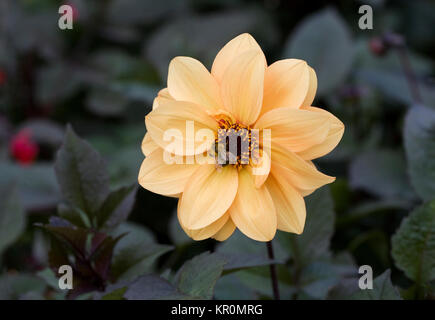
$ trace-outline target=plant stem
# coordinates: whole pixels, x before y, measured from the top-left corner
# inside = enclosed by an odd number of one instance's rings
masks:
[[[278,284],[278,280],[276,271],[276,267],[274,263],[270,265],[270,269],[272,285],[274,298],[276,300],[280,300],[280,296]],[[266,243],[267,246],[268,256],[270,260],[274,260],[274,253],[272,243],[272,241],[270,241]]]
[[[422,100],[420,91],[418,85],[418,81],[411,64],[409,58],[408,54],[405,47],[401,46],[396,48],[396,51],[399,57],[409,88],[412,98],[416,104],[420,104],[423,102]]]
[[[384,40],[387,45],[394,49],[398,56],[409,88],[412,99],[414,104],[422,104],[423,100],[419,89],[417,77],[412,67],[407,50],[405,41],[402,36],[392,33],[388,33],[384,35]]]

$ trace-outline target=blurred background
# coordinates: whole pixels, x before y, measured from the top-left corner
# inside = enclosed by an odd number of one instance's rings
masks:
[[[22,207],[20,218],[0,211],[0,298],[53,298],[46,289],[48,260],[49,242],[45,233],[35,227],[35,223],[45,223],[56,214],[63,199],[53,166],[57,152],[63,142],[66,124],[71,124],[76,133],[100,153],[107,163],[111,189],[135,184],[143,156],[140,147],[145,132],[144,117],[151,109],[152,101],[158,90],[165,87],[169,60],[178,55],[191,56],[201,61],[209,68],[218,50],[236,35],[246,32],[251,33],[263,49],[269,64],[283,58],[305,59],[317,72],[319,88],[313,105],[329,110],[346,124],[343,140],[332,153],[315,162],[322,171],[338,178],[335,183],[318,191],[307,201],[314,226],[309,225],[306,255],[311,256],[307,279],[292,271],[279,270],[285,298],[339,298],[344,296],[344,280],[357,276],[356,265],[371,265],[376,276],[390,268],[394,284],[405,289],[413,284],[395,264],[391,254],[391,238],[406,215],[424,201],[435,197],[434,181],[419,182],[434,177],[435,128],[432,114],[422,118],[408,114],[415,104],[435,107],[434,65],[435,61],[435,1],[377,0],[354,1],[212,0],[69,0],[1,0],[0,5],[0,186],[4,204],[9,190],[17,191],[16,206]],[[138,187],[130,207],[129,221],[142,228],[153,242],[174,247],[172,251],[163,253],[153,266],[154,270],[177,270],[185,261],[206,250],[235,250],[242,247],[254,252],[257,247],[236,234],[219,249],[214,241],[191,242],[180,230],[175,217],[176,199],[159,196]],[[216,298],[254,298],[270,296],[270,285],[261,267],[222,278],[216,286]],[[59,30],[59,7],[62,3],[73,7],[73,30]],[[373,9],[373,30],[360,30],[358,7],[368,3]],[[432,116],[432,130],[420,135],[418,124]],[[285,253],[288,244],[284,239],[276,245]],[[294,278],[299,276],[298,284],[295,292]],[[412,90],[413,85],[418,87],[417,96]]]

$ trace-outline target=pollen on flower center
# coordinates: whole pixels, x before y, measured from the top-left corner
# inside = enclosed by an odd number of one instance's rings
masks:
[[[258,131],[254,131],[248,126],[238,123],[234,123],[227,119],[222,119],[218,120],[219,126],[215,146],[215,152],[217,153],[218,161],[218,165],[222,166],[229,165],[233,165],[239,169],[251,162],[249,160],[258,159],[259,155],[259,142]]]

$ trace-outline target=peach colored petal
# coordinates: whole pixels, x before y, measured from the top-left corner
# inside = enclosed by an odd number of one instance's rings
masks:
[[[168,79],[168,89],[170,94],[175,100],[192,102],[210,111],[215,111],[222,107],[222,103],[219,91],[219,87],[216,81],[206,68],[198,60],[188,57],[176,57],[171,62],[169,66]]]
[[[266,186],[264,185],[258,189],[255,186],[254,178],[248,170],[242,169],[239,173],[239,187],[236,198],[229,210],[232,220],[239,230],[247,236],[258,241],[268,241],[272,240],[276,232],[277,224],[277,218],[273,200]]]
[[[303,105],[303,103],[307,97],[310,87],[310,69],[305,61],[296,59],[287,59],[283,60],[279,60],[268,67],[265,73],[264,92],[263,105],[261,113],[263,114],[275,108],[288,107],[296,109]]]
[[[309,72],[310,78],[309,83],[309,87],[306,98],[302,104],[303,107],[310,106],[314,100],[317,89],[317,77],[315,72],[313,68],[309,67]]]
[[[335,181],[335,178],[326,175],[317,170],[314,165],[310,164],[294,153],[272,143],[271,172],[276,176],[281,176],[289,181],[296,189],[301,191],[306,190],[310,190],[319,188],[324,185]]]
[[[236,37],[227,43],[219,52],[214,60],[211,72],[212,74],[219,83],[221,83],[225,72],[229,65],[239,56],[244,53],[248,51],[254,50],[258,52],[263,55],[264,61],[265,58],[261,48],[252,36],[248,33],[244,33]]]
[[[186,228],[192,230],[200,229],[209,225],[221,217],[228,209],[231,205],[237,193],[238,181],[237,169],[232,166],[227,166],[220,168],[216,168],[215,165],[203,164],[199,168],[191,178],[186,187],[181,198],[178,213],[181,224]]]
[[[158,148],[146,157],[141,166],[138,178],[139,184],[146,189],[155,193],[164,195],[173,196],[183,192],[188,181],[198,168],[200,166],[196,164],[167,164],[164,160],[163,156],[164,150],[160,148]]]
[[[146,116],[146,127],[153,141],[161,147],[169,151],[178,155],[190,155],[199,154],[208,150],[210,146],[204,144],[204,141],[194,138],[200,129],[209,129],[213,132],[217,132],[217,122],[204,111],[200,109],[197,105],[189,102],[171,101],[160,105]],[[169,150],[169,148],[175,147],[177,148]]]
[[[200,229],[192,230],[182,227],[188,236],[194,240],[198,241],[206,239],[212,237],[222,229],[227,223],[229,219],[229,213],[227,212],[218,219],[209,225],[205,227]]]
[[[281,176],[270,175],[266,182],[266,185],[273,199],[276,210],[277,218],[277,229],[284,231],[299,234],[303,232],[306,216],[305,202],[303,198],[299,193],[289,182]]]
[[[151,136],[147,133],[146,133],[142,142],[141,147],[142,151],[145,156],[147,156],[155,150],[159,148],[159,146],[152,140]]]
[[[159,104],[161,104],[167,102],[169,101],[167,100],[174,100],[174,99],[169,93],[169,92],[167,88],[163,88],[165,89],[160,90],[156,98],[154,99],[152,108],[153,110],[159,106]]]
[[[232,221],[230,217],[225,224],[212,238],[213,238],[218,241],[224,241],[228,239],[233,233],[235,231],[236,227],[233,221]]]
[[[330,117],[322,113],[286,107],[287,108],[276,108],[262,115],[255,125],[255,128],[262,129],[271,129],[271,137],[273,142],[294,152],[299,152],[321,143],[326,139],[330,128]]]
[[[250,50],[240,55],[228,66],[222,79],[221,88],[221,94],[224,105],[228,111],[232,113],[236,120],[245,125],[251,125],[256,121],[261,110],[263,91],[264,74],[266,66],[264,58],[257,50]]]
[[[325,110],[319,108],[313,107],[304,107],[304,109],[326,115],[330,118],[331,125],[327,135],[325,139],[322,143],[315,145],[309,148],[298,153],[298,155],[304,159],[309,160],[313,159],[318,158],[327,154],[333,150],[337,146],[341,139],[344,133],[344,124],[340,120],[330,113]]]

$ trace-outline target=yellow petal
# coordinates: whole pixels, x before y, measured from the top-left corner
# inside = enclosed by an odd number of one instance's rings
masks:
[[[271,171],[275,176],[281,176],[286,179],[298,190],[310,190],[319,188],[324,185],[335,181],[335,178],[326,175],[317,170],[314,165],[310,164],[294,153],[272,143]]]
[[[305,150],[297,153],[298,155],[304,159],[309,160],[317,158],[325,155],[332,151],[336,147],[340,141],[343,135],[344,131],[344,124],[340,120],[330,113],[325,110],[319,108],[313,107],[306,107],[304,109],[326,115],[330,118],[331,125],[327,136],[325,140],[319,144],[311,147]]]
[[[264,58],[257,50],[250,50],[238,56],[227,68],[223,77],[221,85],[221,94],[224,105],[238,121],[245,125],[250,125],[256,121],[261,110],[263,94],[263,90],[264,74],[266,66]]]
[[[265,60],[264,55],[260,47],[253,37],[249,33],[245,33],[236,37],[227,43],[219,52],[214,60],[211,72],[215,79],[220,83],[226,70],[231,63],[239,56],[247,51],[254,50],[262,54]]]
[[[270,175],[266,182],[266,185],[273,199],[277,216],[277,229],[284,231],[299,234],[303,233],[306,215],[306,211],[304,199],[292,185],[287,180],[280,176]]]
[[[264,93],[262,113],[263,114],[275,108],[288,107],[296,109],[303,105],[304,100],[306,99],[310,88],[310,69],[305,61],[296,59],[284,59],[276,62],[269,66],[265,73]]]
[[[273,201],[266,186],[264,185],[260,188],[255,188],[254,178],[248,170],[241,170],[239,173],[239,188],[235,199],[230,209],[229,209],[232,220],[239,230],[247,236],[258,241],[268,241],[272,240],[276,232],[277,224],[277,217]]]
[[[199,168],[191,178],[185,188],[182,196],[178,214],[179,214],[180,223],[186,228],[191,230],[203,228],[209,225],[221,217],[228,209],[231,205],[237,192],[238,180],[237,170],[232,166],[227,166],[216,169],[215,165],[203,164]]]
[[[321,143],[326,139],[330,128],[330,117],[322,113],[286,107],[287,108],[276,108],[262,115],[255,125],[255,128],[262,129],[270,129],[273,142],[294,152],[299,152]]]
[[[141,147],[142,151],[145,156],[147,156],[153,152],[155,150],[159,148],[159,146],[152,140],[151,136],[147,133],[146,133],[142,142]]]
[[[222,107],[218,84],[214,78],[209,72],[198,60],[188,57],[176,57],[171,62],[169,66],[168,79],[168,89],[170,94],[175,100],[182,101],[187,101],[195,103],[204,108],[211,111],[215,111]]]
[[[305,106],[311,106],[311,105],[314,100],[317,89],[317,77],[315,72],[313,68],[309,67],[309,74],[310,78],[309,83],[309,87],[306,98],[302,104],[303,108]]]
[[[217,122],[203,110],[193,103],[177,101],[171,101],[160,105],[146,116],[146,125],[148,132],[155,143],[169,151],[178,155],[190,155],[199,154],[207,151],[210,146],[204,144],[204,141],[195,138],[196,133],[200,130],[205,129],[210,129],[214,132],[217,132]],[[177,148],[173,149],[174,145]]]
[[[224,215],[214,222],[209,225],[205,227],[200,229],[192,230],[185,228],[181,225],[183,229],[190,238],[197,241],[203,240],[209,238],[213,236],[217,233],[225,226],[229,219],[229,213],[225,213]]]
[[[160,90],[156,98],[154,99],[152,108],[153,110],[163,103],[168,102],[168,100],[174,100],[174,99],[169,93],[168,89],[167,88],[163,88],[165,89]]]
[[[224,241],[228,239],[233,233],[235,231],[236,227],[233,221],[232,221],[230,217],[225,224],[212,238],[213,238],[218,241]]]
[[[197,164],[167,164],[164,160],[164,149],[158,148],[146,157],[141,166],[138,178],[139,184],[146,189],[155,193],[171,196],[176,195],[184,191],[186,184],[190,178],[199,167]]]

